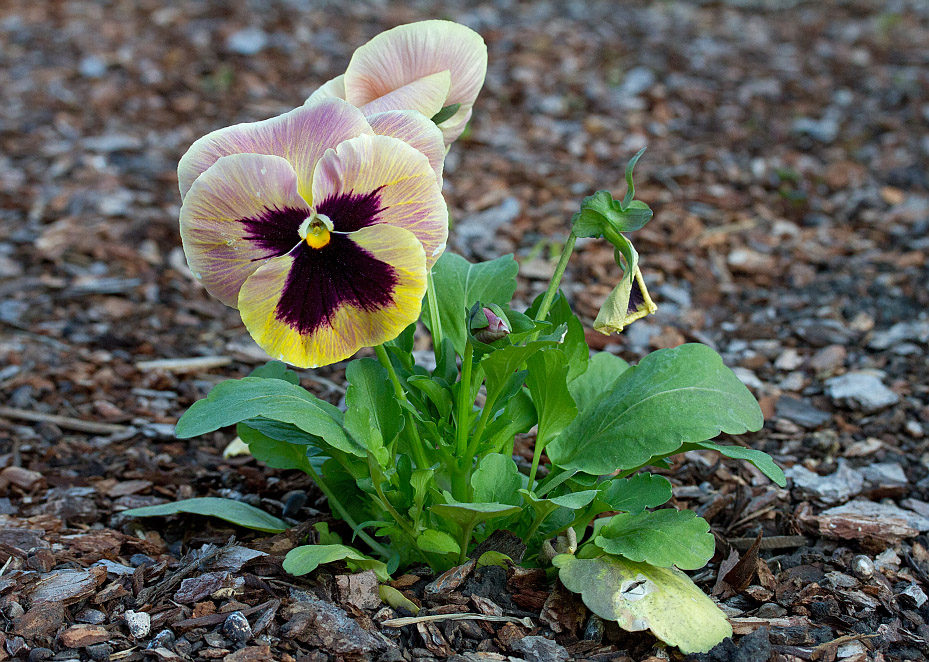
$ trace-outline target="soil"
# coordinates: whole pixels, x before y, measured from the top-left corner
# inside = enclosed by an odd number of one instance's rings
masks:
[[[478,30],[489,44],[490,68],[470,129],[448,154],[444,189],[455,222],[451,247],[474,261],[513,252],[522,265],[519,298],[526,303],[542,290],[580,199],[600,188],[622,196],[624,163],[643,145],[649,148],[636,170],[637,195],[652,206],[656,218],[633,236],[658,313],[612,338],[589,332],[591,346],[635,361],[651,350],[697,340],[717,349],[759,399],[767,419],[762,432],[732,440],[768,451],[789,472],[789,489],[779,489],[749,466],[706,454],[689,453],[665,472],[675,487],[674,506],[692,508],[709,521],[718,541],[716,558],[692,578],[723,605],[736,634],[699,660],[924,660],[929,652],[929,456],[926,433],[929,422],[929,265],[929,7],[918,1],[545,2],[353,3],[80,0],[41,3],[7,0],[0,7],[0,440],[0,660],[335,660],[526,659],[652,660],[684,658],[646,633],[629,634],[590,615],[582,604],[537,572],[466,567],[428,592],[436,578],[415,567],[393,583],[428,614],[479,613],[485,620],[436,619],[393,628],[383,622],[406,614],[381,604],[370,576],[348,579],[337,565],[299,579],[283,572],[280,560],[316,522],[330,520],[324,499],[302,474],[265,469],[248,457],[223,458],[232,430],[181,442],[172,432],[179,414],[221,380],[243,376],[264,360],[234,312],[208,296],[187,271],[178,234],[177,161],[194,139],[218,127],[284,113],[345,67],[354,48],[387,27],[424,18],[453,18]],[[125,509],[197,496],[241,499],[296,522],[294,530],[268,537],[193,516],[135,521],[120,514]],[[607,246],[582,241],[566,275],[565,290],[588,326],[619,275]],[[344,393],[342,366],[300,372],[303,385],[336,404]]]

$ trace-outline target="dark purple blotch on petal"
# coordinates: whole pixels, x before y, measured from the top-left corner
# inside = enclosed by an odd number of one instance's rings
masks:
[[[318,249],[311,248],[304,241],[293,251],[294,261],[276,309],[276,318],[303,335],[313,333],[324,325],[331,325],[333,317],[340,307],[348,305],[370,312],[383,308],[391,303],[394,290],[400,279],[391,265],[377,259],[347,236],[333,233],[328,245]]]
[[[637,278],[633,278],[629,300],[627,306],[627,314],[631,314],[637,312],[641,306],[645,303],[645,298]]]
[[[268,255],[258,259],[264,259],[284,255],[291,251],[301,240],[298,231],[301,224],[309,214],[308,210],[288,207],[280,208],[264,208],[262,213],[258,216],[240,220],[247,232],[245,239],[268,251]]]
[[[352,192],[335,194],[322,201],[317,207],[318,213],[325,214],[332,222],[335,230],[339,232],[352,232],[374,224],[378,221],[378,215],[382,210],[380,192],[382,186],[366,194],[356,194]]]

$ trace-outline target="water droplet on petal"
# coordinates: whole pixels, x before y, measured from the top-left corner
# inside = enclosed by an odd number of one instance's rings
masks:
[[[267,173],[267,169],[264,167],[262,167],[260,171],[261,174],[263,175]]]

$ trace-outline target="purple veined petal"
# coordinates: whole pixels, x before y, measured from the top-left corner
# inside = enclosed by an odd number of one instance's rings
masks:
[[[270,356],[300,367],[319,367],[347,358],[363,347],[377,345],[392,339],[418,318],[426,284],[425,254],[419,240],[409,231],[389,225],[373,225],[348,234],[332,234],[331,242],[315,250],[304,243],[287,255],[269,260],[250,276],[241,289],[238,304],[245,326],[255,340]]]
[[[326,153],[317,166],[313,184],[313,192],[317,212],[330,218],[336,232],[352,232],[371,225],[384,224],[401,227],[413,233],[425,248],[427,267],[431,267],[445,249],[448,231],[448,210],[435,176],[435,172],[424,154],[399,139],[387,136],[360,136],[342,143],[337,148]]]
[[[361,110],[366,116],[381,112],[393,110],[412,110],[417,111],[430,118],[440,111],[444,106],[449,93],[451,80],[449,71],[445,70],[415,80],[361,106]]]
[[[184,251],[191,271],[212,295],[227,305],[235,307],[242,284],[265,260],[288,253],[300,242],[298,227],[311,212],[309,205],[298,193],[296,172],[288,161],[278,156],[251,154],[236,154],[220,158],[193,183],[182,205],[180,216],[180,228]]]
[[[345,98],[344,73],[328,81],[321,86],[308,97],[305,104],[314,103],[323,99],[335,97],[344,100]]]
[[[279,116],[263,121],[240,124],[217,130],[197,140],[181,159],[178,168],[178,177],[181,196],[185,198],[193,182],[222,156],[241,153],[267,154],[282,157],[290,163],[297,174],[299,192],[310,202],[312,173],[317,162],[327,150],[350,138],[373,133],[360,109],[340,99],[328,98],[309,105],[305,105]]]
[[[440,188],[442,184],[442,176],[446,151],[442,132],[430,118],[417,111],[389,111],[370,115],[366,118],[376,134],[393,137],[404,141],[426,155],[436,175]]]
[[[485,78],[487,65],[487,49],[480,35],[467,27],[450,21],[429,20],[399,26],[378,35],[355,51],[344,77],[345,99],[360,107],[426,76],[445,70],[450,71],[451,83],[448,95],[442,106],[461,104],[457,114],[445,122],[441,128],[449,145],[462,131]]]

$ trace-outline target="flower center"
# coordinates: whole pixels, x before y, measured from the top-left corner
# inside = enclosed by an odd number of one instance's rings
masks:
[[[314,212],[302,222],[298,229],[298,234],[311,248],[318,249],[327,245],[330,241],[330,234],[333,229],[333,224],[329,217],[324,214],[319,214]]]

